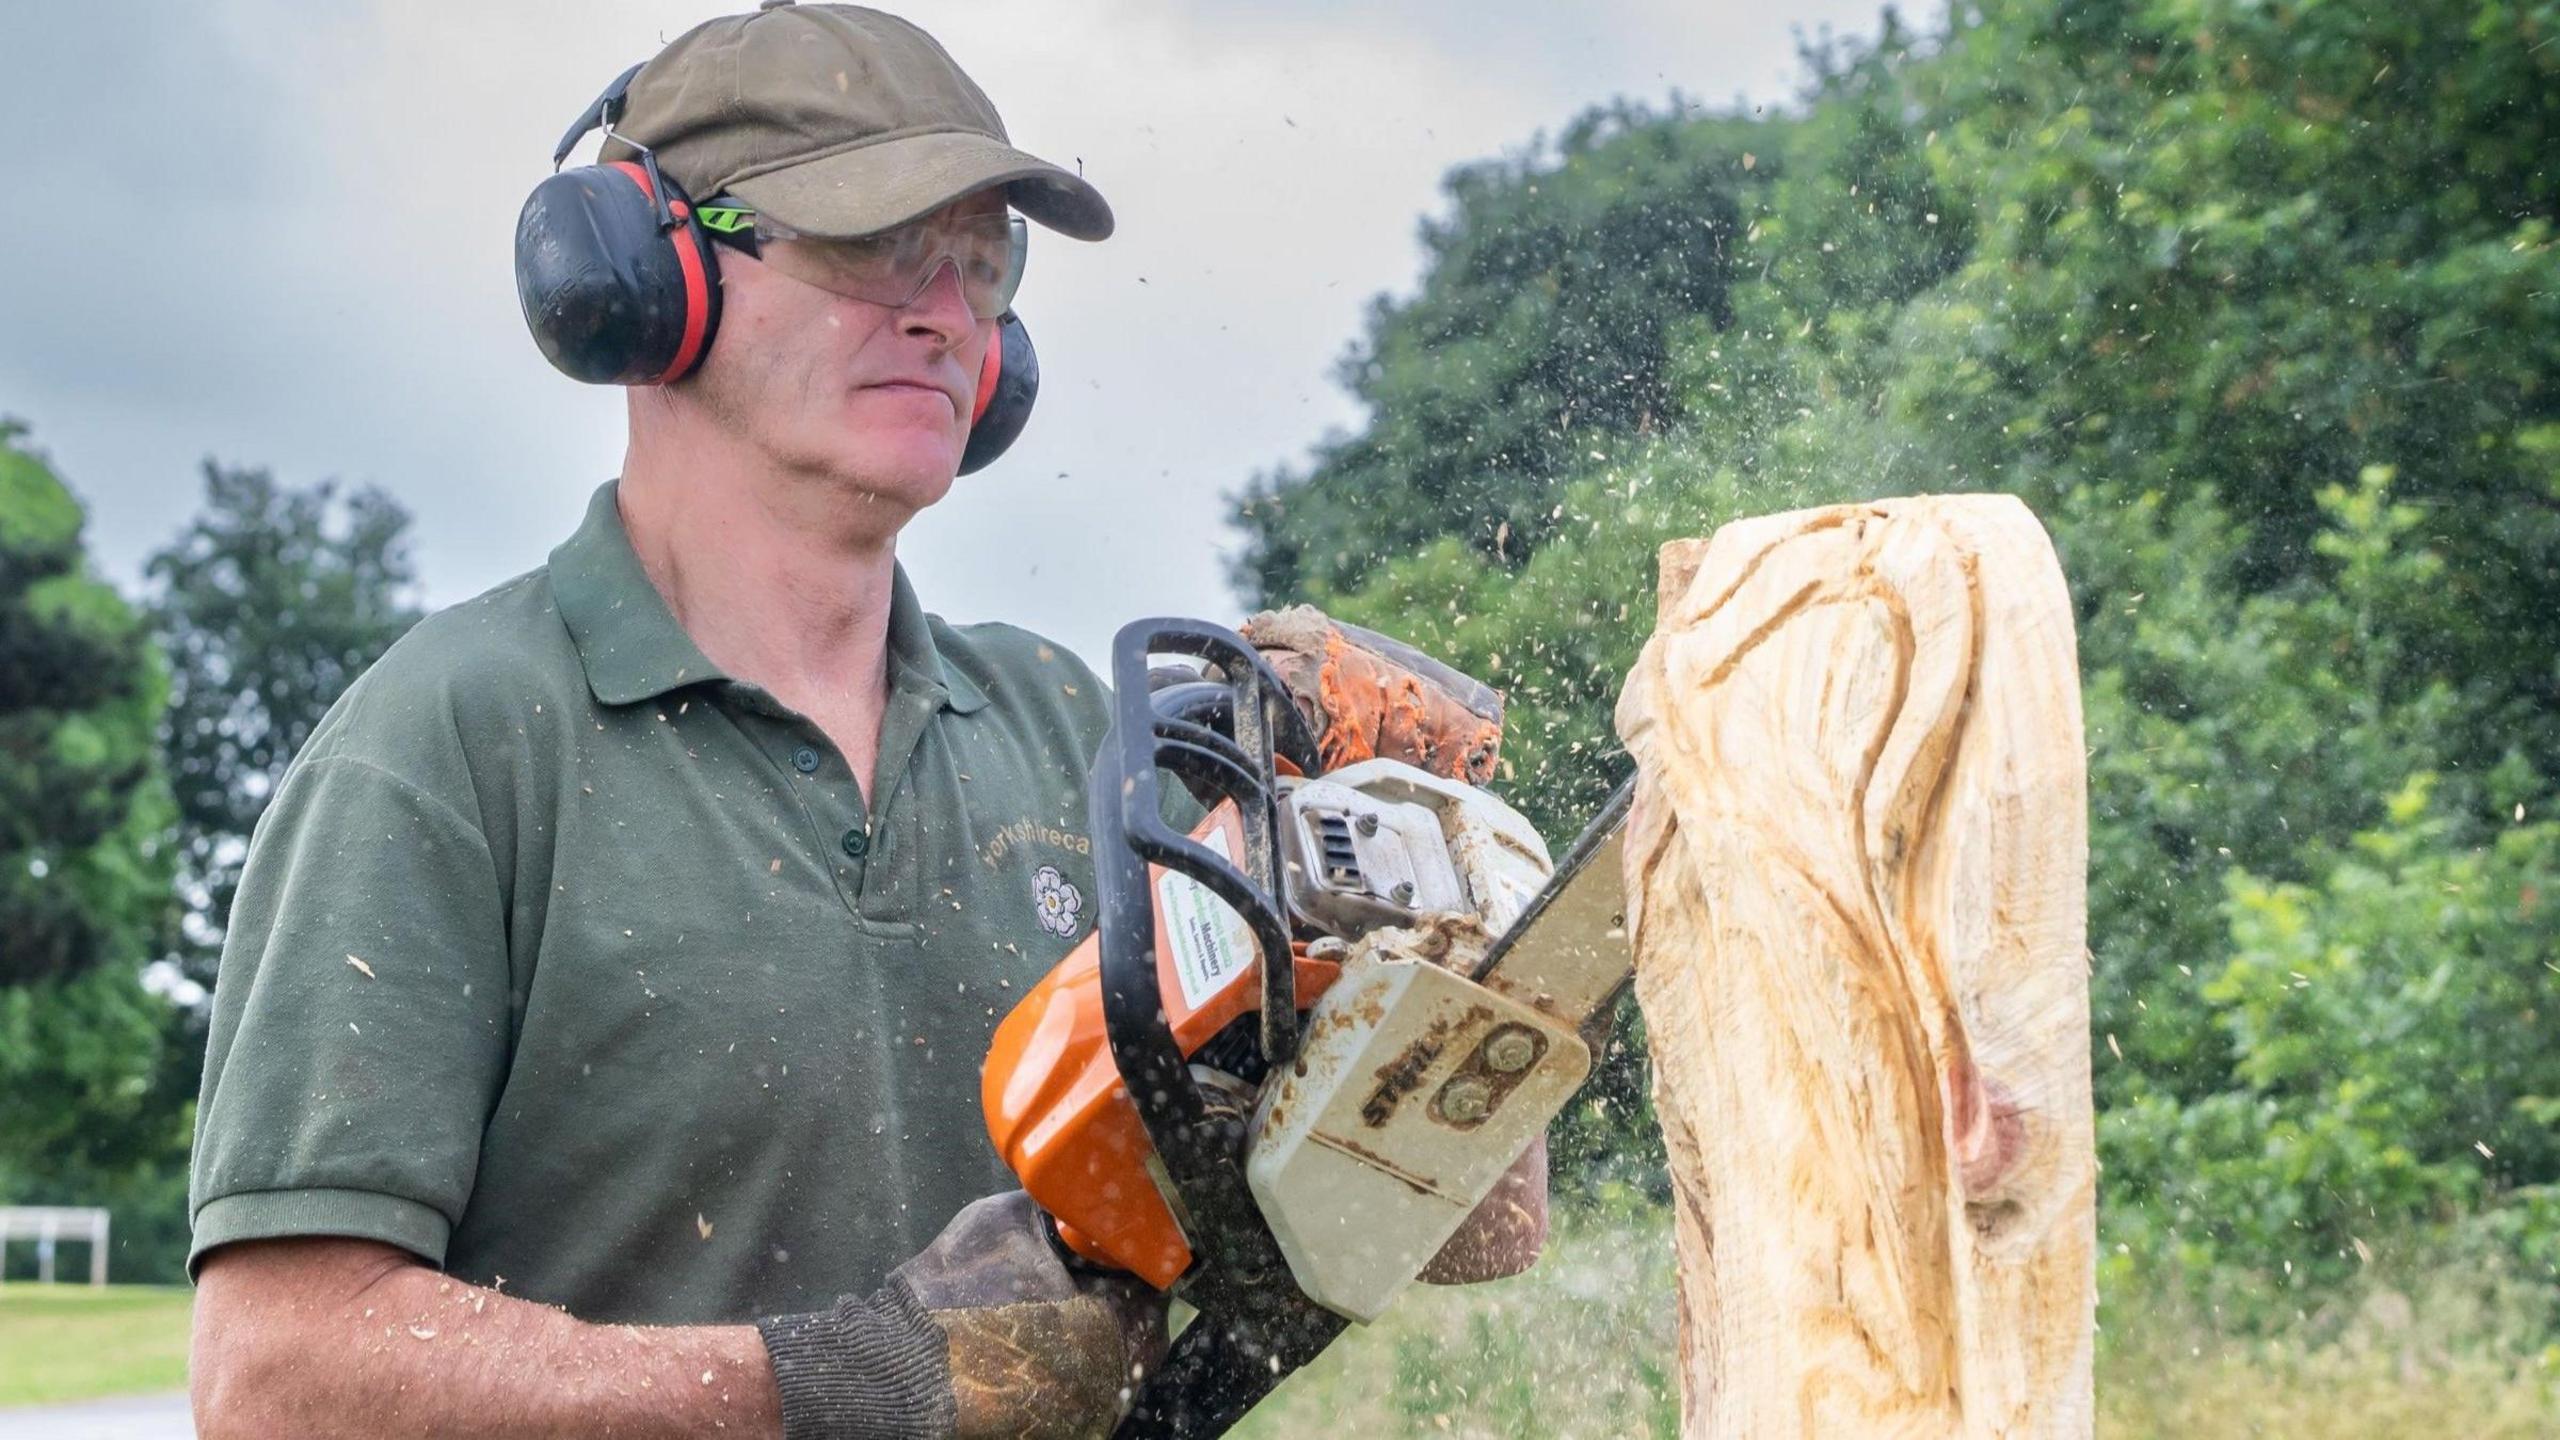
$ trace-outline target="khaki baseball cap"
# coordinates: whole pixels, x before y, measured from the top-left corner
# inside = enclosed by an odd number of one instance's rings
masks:
[[[904,224],[981,188],[1002,185],[1013,208],[1050,229],[1086,241],[1105,239],[1115,226],[1107,202],[1083,177],[1012,147],[994,106],[934,39],[902,18],[851,5],[782,2],[755,12],[710,20],[673,40],[634,76],[616,132],[651,148],[661,169],[698,200],[727,193],[797,231],[826,239],[864,236]],[[608,141],[603,160],[636,159],[629,145]]]

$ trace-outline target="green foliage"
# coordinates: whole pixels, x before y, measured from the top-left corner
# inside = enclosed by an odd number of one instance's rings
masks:
[[[21,427],[0,421],[0,987],[77,974],[115,962],[134,972],[152,955],[166,914],[167,860],[159,842],[169,807],[154,764],[152,738],[166,686],[139,619],[113,591],[87,574],[81,543],[82,510],[44,461],[21,444]]]
[[[2560,1174],[2560,1051],[2547,1043],[2549,1006],[2560,1005],[2560,821],[2510,821],[2477,846],[2454,842],[2462,827],[2430,803],[2433,777],[2420,773],[2392,796],[2384,825],[2361,835],[2315,884],[2272,882],[2239,869],[2227,876],[2228,959],[2196,984],[2232,1059],[2228,1087],[2185,1107],[2139,1103],[2109,1117],[2127,1173],[2109,1178],[2152,1202],[2115,1225],[2120,1239],[2175,1240],[2184,1259],[2280,1257],[2309,1279],[2341,1279],[2363,1265],[2360,1236],[2399,1232],[2469,1211],[2519,1184],[2546,1187]],[[2548,1231],[2537,1228],[2513,1238],[2549,1249]]]
[[[2052,532],[2076,597],[2090,756],[2093,1019],[2108,1238],[2126,1261],[2192,1277],[2266,1271],[2294,1284],[2341,1284],[2377,1233],[2460,1232],[2545,1275],[2560,1258],[2560,1101],[2541,1011],[2559,951],[2548,906],[2560,794],[2560,227],[2560,5],[2547,0],[2439,0],[2382,8],[2284,0],[1986,0],[1921,42],[1892,24],[1874,45],[1816,49],[1801,111],[1772,119],[1608,111],[1610,153],[1693,157],[1700,213],[1737,227],[1718,307],[1676,311],[1631,281],[1624,298],[1664,310],[1658,397],[1639,419],[1587,407],[1568,444],[1422,458],[1416,448],[1523,418],[1449,379],[1451,349],[1423,317],[1509,313],[1513,288],[1458,261],[1498,245],[1468,225],[1543,224],[1559,188],[1536,166],[1476,173],[1415,300],[1375,307],[1355,389],[1374,409],[1368,432],[1328,443],[1306,476],[1264,477],[1240,503],[1251,601],[1308,600],[1437,652],[1508,690],[1507,792],[1552,835],[1570,830],[1623,771],[1609,708],[1650,620],[1653,548],[1743,515],[1884,494],[1991,488],[2026,497]],[[1631,1032],[1558,1144],[1565,1166],[1641,1151],[1641,1040]],[[1427,479],[1446,460],[1473,488]]]
[[[0,425],[0,1201],[111,1205],[118,1233],[110,1267],[115,1275],[172,1278],[184,1244],[183,1167],[194,1078],[183,1065],[177,1008],[142,986],[143,968],[163,951],[174,915],[167,833],[173,814],[152,743],[167,689],[139,615],[85,567],[81,507],[13,425]]]
[[[68,1163],[88,1171],[112,1171],[163,1152],[173,1122],[155,1083],[172,1007],[137,984],[137,968],[102,966],[73,978],[0,988],[0,1134],[13,1167],[22,1174],[39,1174]]]
[[[1367,430],[1326,443],[1307,474],[1276,473],[1257,479],[1247,499],[1249,547],[1236,572],[1247,586],[1274,593],[1357,583],[1373,560],[1447,537],[1498,567],[1532,554],[1558,522],[1539,492],[1595,436],[1647,432],[1674,423],[1684,408],[1666,367],[1675,335],[1690,323],[1724,321],[1741,216],[1725,177],[1743,172],[1724,127],[1671,125],[1644,108],[1619,105],[1578,118],[1551,148],[1455,171],[1445,182],[1453,213],[1422,226],[1430,270],[1419,296],[1372,304],[1368,337],[1342,360],[1337,377],[1371,409]]]
[[[226,468],[207,461],[205,508],[172,543],[151,557],[147,571],[157,586],[152,613],[173,672],[164,753],[178,802],[180,850],[190,914],[188,969],[208,985],[251,830],[289,762],[340,693],[420,616],[408,597],[415,578],[406,550],[407,511],[385,493],[365,488],[340,501],[329,483],[299,490],[279,486],[265,470]]]
[[[139,965],[102,965],[80,975],[0,988],[0,1203],[105,1206],[111,1213],[110,1278],[169,1284],[181,1279],[187,1245],[186,1168],[200,1058],[187,1041],[185,1011],[141,985]]]

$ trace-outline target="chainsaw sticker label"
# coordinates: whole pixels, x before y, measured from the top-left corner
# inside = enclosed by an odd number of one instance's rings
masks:
[[[1185,1006],[1195,1012],[1242,976],[1258,954],[1250,927],[1235,912],[1197,881],[1168,871],[1158,878],[1158,921],[1170,952]],[[1198,841],[1232,863],[1237,854],[1225,826],[1213,825]]]

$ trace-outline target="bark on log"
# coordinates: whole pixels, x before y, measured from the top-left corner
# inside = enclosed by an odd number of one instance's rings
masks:
[[[2091,1432],[2095,1191],[2087,1011],[2085,762],[2071,603],[2047,537],[2024,506],[2008,496],[1894,499],[1741,521],[1662,550],[1660,615],[1617,710],[1641,778],[1625,851],[1629,913],[1676,1198],[1684,1435],[1697,1438],[2086,1436]]]

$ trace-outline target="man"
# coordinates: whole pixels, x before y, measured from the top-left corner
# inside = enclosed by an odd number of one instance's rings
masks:
[[[758,211],[759,246],[720,254],[721,321],[697,371],[675,384],[631,389],[626,464],[546,567],[422,623],[340,700],[284,781],[254,841],[223,962],[194,1159],[195,1411],[202,1435],[775,1436],[1090,1434],[1108,1426],[1163,1337],[1164,1298],[1133,1281],[1072,1268],[991,1154],[978,1105],[979,1065],[996,1020],[1091,927],[1092,866],[1082,786],[1107,713],[1104,685],[1076,658],[1012,626],[952,627],[922,612],[893,555],[898,531],[954,483],[985,352],[1013,278],[972,245],[1008,208],[1077,239],[1106,236],[1111,213],[1080,177],[1010,148],[993,107],[932,40],[902,20],[846,6],[785,6],[698,26],[639,71],[617,130],[693,197],[731,195]]]

